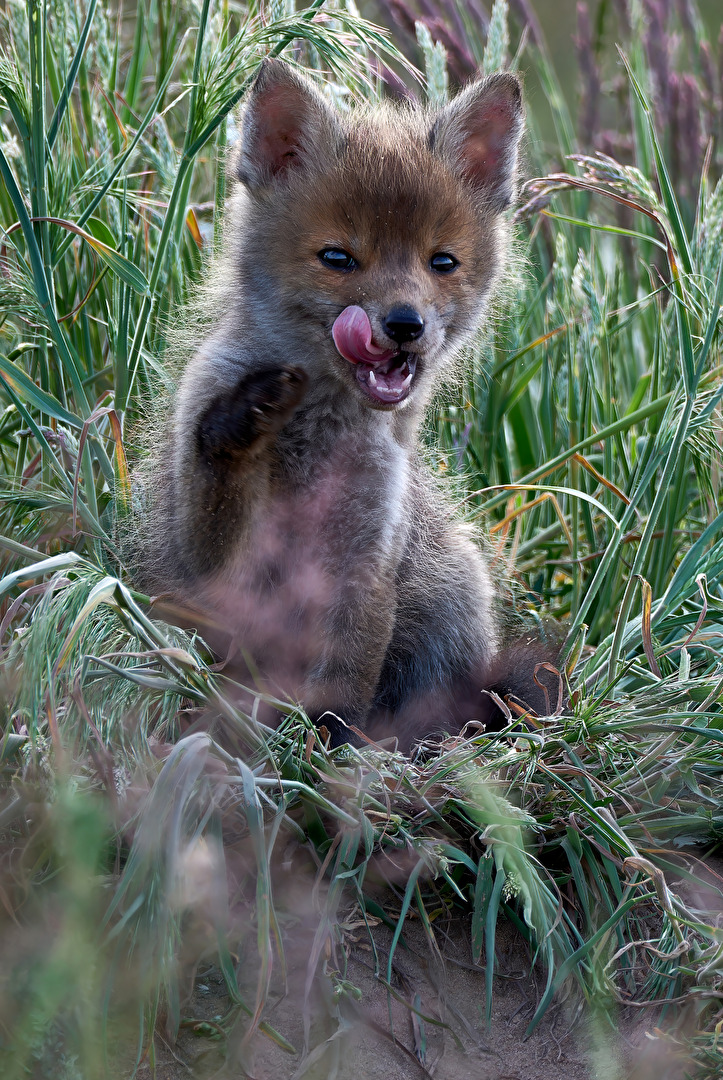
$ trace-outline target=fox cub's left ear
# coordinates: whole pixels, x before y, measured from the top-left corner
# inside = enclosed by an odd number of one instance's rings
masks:
[[[521,86],[517,77],[510,73],[498,73],[487,78],[474,81],[464,88],[455,99],[438,114],[430,133],[430,145],[433,151],[441,155],[477,189],[488,197],[493,210],[500,211],[509,206],[515,195],[519,144],[523,128],[523,112]]]

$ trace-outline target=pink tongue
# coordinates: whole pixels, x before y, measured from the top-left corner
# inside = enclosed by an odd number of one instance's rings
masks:
[[[335,321],[332,328],[332,335],[336,348],[343,357],[350,362],[374,365],[384,362],[397,354],[395,350],[384,350],[373,344],[371,324],[364,308],[354,305],[345,308]]]

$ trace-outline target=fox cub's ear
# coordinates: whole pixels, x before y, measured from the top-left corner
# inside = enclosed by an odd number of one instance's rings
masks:
[[[444,157],[476,188],[487,195],[493,208],[499,212],[510,204],[515,194],[519,142],[523,127],[523,113],[521,87],[517,77],[510,73],[499,73],[471,83],[447,106],[438,114],[430,133],[430,148]]]
[[[310,82],[281,61],[265,59],[249,92],[242,115],[240,147],[232,159],[232,173],[251,190],[262,188],[293,169],[303,168],[309,160],[316,160],[337,150],[341,137],[334,112]]]

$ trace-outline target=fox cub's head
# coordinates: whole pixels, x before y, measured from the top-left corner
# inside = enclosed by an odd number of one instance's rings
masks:
[[[389,410],[427,398],[435,374],[457,345],[476,328],[504,258],[505,236],[502,213],[514,197],[518,148],[523,123],[520,85],[513,74],[500,74],[470,83],[448,106],[435,112],[391,104],[341,115],[304,79],[280,61],[266,61],[250,92],[243,115],[241,141],[231,168],[247,190],[237,255],[249,315],[279,346],[299,350],[287,360],[307,366],[314,380],[345,388],[364,406]]]

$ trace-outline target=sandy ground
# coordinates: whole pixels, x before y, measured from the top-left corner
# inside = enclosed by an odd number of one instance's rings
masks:
[[[240,1025],[229,1041],[213,1039],[203,1025],[185,1026],[174,1048],[159,1039],[155,1076],[160,1080],[178,1080],[182,1077],[252,1078],[259,1080],[410,1080],[432,1075],[437,1080],[629,1080],[676,1080],[684,1074],[680,1063],[673,1060],[669,1046],[652,1035],[658,1017],[654,1011],[593,1018],[574,992],[554,1004],[529,1038],[524,1036],[545,985],[542,971],[531,970],[528,955],[514,928],[500,921],[491,1025],[485,1024],[485,971],[471,964],[468,921],[460,918],[436,933],[441,955],[433,962],[420,924],[411,921],[405,928],[406,948],[399,947],[394,959],[393,996],[374,977],[374,959],[359,933],[347,959],[346,980],[360,991],[359,999],[345,994],[338,1003],[319,990],[330,982],[319,977],[308,996],[305,990],[305,962],[310,950],[310,940],[291,951],[286,994],[278,987],[264,1018],[298,1050],[292,1055],[258,1033],[247,1046]],[[200,972],[183,1014],[211,1022],[230,1007],[220,971],[210,966]],[[391,934],[378,927],[379,957],[385,970]],[[308,1001],[309,1053],[304,1057],[304,1001]],[[137,1075],[144,1080],[153,1075],[145,1064]],[[253,1002],[253,985],[243,988],[245,999]],[[430,1019],[418,1020],[410,1006]]]
[[[426,1076],[446,1080],[678,1080],[693,1075],[675,1053],[675,1044],[655,1033],[658,1023],[669,1029],[685,1018],[672,1007],[662,1021],[659,1010],[632,1008],[608,1012],[585,1003],[579,990],[569,983],[528,1038],[525,1034],[545,989],[545,971],[532,965],[525,943],[513,925],[502,918],[497,923],[491,1023],[485,1017],[485,968],[474,964],[470,944],[470,916],[462,914],[450,920],[440,911],[433,924],[434,949],[417,914],[411,907],[393,961],[391,992],[375,974],[375,959],[359,908],[338,909],[336,933],[320,934],[320,919],[331,897],[319,897],[319,880],[312,862],[282,860],[275,869],[273,887],[287,969],[285,978],[275,955],[264,1019],[295,1049],[292,1054],[258,1031],[249,1039],[247,1018],[234,1025],[229,1036],[214,1037],[213,1025],[231,1009],[222,974],[212,963],[189,964],[185,980],[188,996],[180,1011],[186,1019],[174,1046],[157,1037],[155,1074],[145,1062],[136,1075],[142,1080],[179,1080],[190,1077],[241,1080],[411,1080]],[[712,920],[721,918],[723,862],[708,858],[705,865],[695,860],[688,862],[695,878],[685,881],[670,873],[668,886]],[[236,968],[242,1000],[252,1008],[256,998],[259,963],[253,908],[231,907],[239,951]],[[392,933],[379,922],[373,927],[378,969],[386,977]],[[375,898],[383,909],[398,913],[400,900],[380,885]],[[306,976],[316,940],[321,940],[315,977]],[[208,912],[217,888],[198,909]],[[206,937],[211,957],[216,934]],[[235,880],[244,878],[241,858]]]

